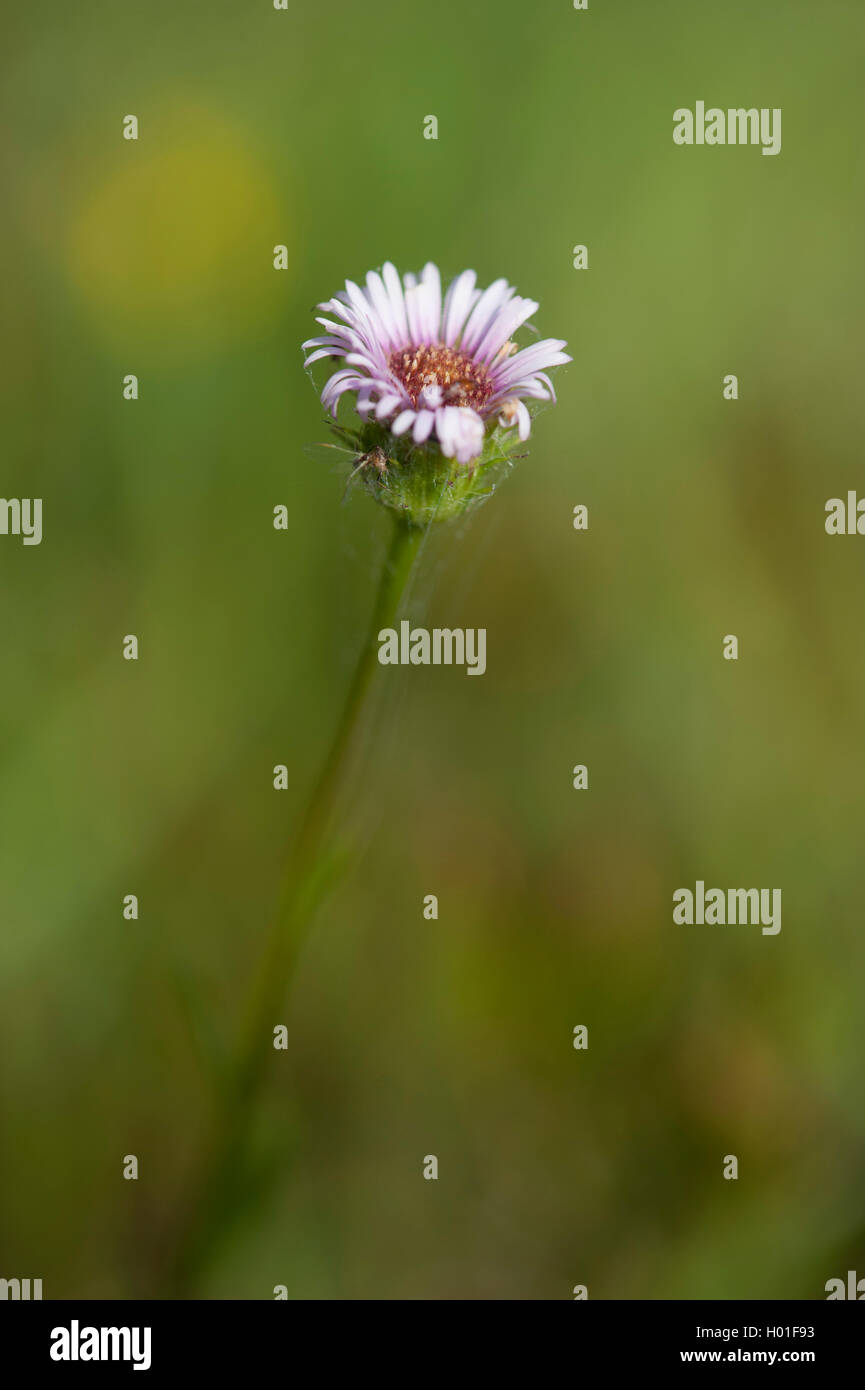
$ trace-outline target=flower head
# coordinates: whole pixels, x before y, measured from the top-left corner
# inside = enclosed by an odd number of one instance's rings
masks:
[[[512,337],[539,307],[535,302],[518,296],[503,278],[482,291],[476,288],[476,272],[467,270],[456,278],[443,295],[439,269],[429,262],[420,274],[400,276],[389,262],[380,273],[369,272],[364,290],[351,281],[333,299],[319,306],[324,335],[306,341],[307,366],[322,358],[339,359],[342,364],[327,381],[320,399],[335,419],[340,398],[349,393],[356,394],[355,408],[367,426],[357,434],[358,449],[379,448],[413,472],[430,461],[433,453],[472,470],[507,456],[506,438],[526,440],[532,427],[527,401],[556,400],[548,369],[571,360],[561,339],[545,339],[519,350]]]

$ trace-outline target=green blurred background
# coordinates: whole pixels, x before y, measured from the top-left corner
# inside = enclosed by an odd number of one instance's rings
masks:
[[[506,277],[540,302],[540,332],[568,339],[575,362],[557,375],[560,404],[537,418],[529,457],[472,521],[429,539],[412,601],[429,625],[487,627],[487,676],[419,667],[385,672],[385,707],[344,810],[364,850],[318,918],[284,1012],[290,1049],[275,1055],[254,1138],[271,1178],[223,1238],[198,1290],[205,1297],[399,1298],[566,1298],[583,1282],[592,1298],[824,1297],[825,1280],[865,1266],[863,733],[865,540],[825,535],[825,500],[864,487],[861,368],[865,11],[851,0],[630,3],[557,3],[297,4],[103,3],[6,5],[3,65],[3,495],[44,497],[43,545],[0,537],[0,817],[0,1276],[42,1277],[45,1297],[128,1297],[157,1288],[195,1182],[210,1082],[187,1017],[190,997],[219,1042],[230,1037],[271,913],[291,831],[326,748],[366,623],[390,522],[359,488],[340,506],[344,471],[303,452],[328,434],[300,353],[315,303],[383,261]],[[783,108],[783,153],[673,146],[672,112],[696,103]],[[673,927],[672,891],[695,883],[783,888],[783,931]],[[721,660],[724,634],[739,635],[739,663]],[[120,659],[126,632],[142,643],[138,664]],[[125,893],[140,895],[140,921],[122,920]],[[589,791],[571,789],[573,764],[589,765]],[[725,373],[739,375],[741,400],[722,400]],[[139,1182],[121,1180],[126,1153],[139,1155]],[[285,762],[292,788],[273,791],[272,766]],[[137,144],[120,138],[127,112],[141,121]],[[590,270],[572,269],[574,244],[589,245]],[[122,399],[124,374],[139,375],[140,400]],[[739,1155],[739,1182],[721,1178],[726,1153]],[[576,503],[590,507],[589,531],[572,530]],[[420,1176],[427,1153],[440,1158],[437,1184]],[[272,269],[274,244],[288,246],[290,270]],[[438,115],[439,141],[422,139],[424,115]],[[571,1047],[577,1023],[589,1026],[589,1051]],[[427,893],[439,895],[439,921],[422,918]],[[270,524],[277,503],[290,511],[287,533]]]

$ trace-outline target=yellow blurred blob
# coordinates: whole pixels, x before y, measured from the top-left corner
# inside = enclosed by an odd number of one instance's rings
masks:
[[[173,361],[209,355],[226,343],[258,333],[281,309],[286,274],[273,269],[273,245],[291,245],[285,210],[253,149],[211,111],[196,111],[167,122],[162,118],[143,119],[138,142],[118,140],[117,157],[108,173],[73,216],[68,242],[70,276],[102,332],[128,349],[145,349]]]

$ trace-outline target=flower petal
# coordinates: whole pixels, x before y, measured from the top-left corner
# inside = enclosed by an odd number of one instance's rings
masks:
[[[423,315],[424,319],[423,328],[428,343],[434,344],[439,341],[442,309],[442,301],[441,280],[438,268],[434,263],[429,262],[424,266],[421,276],[421,282],[424,288]]]
[[[391,424],[391,432],[398,436],[406,432],[406,431],[415,419],[415,412],[411,409],[406,409],[399,414]]]
[[[388,294],[398,335],[397,346],[404,346],[408,339],[408,331],[403,290],[398,273],[392,263],[386,262],[382,269],[382,279]]]
[[[455,457],[458,463],[466,464],[482,452],[484,433],[483,422],[478,414],[470,408],[449,406],[439,409],[436,413],[436,431],[442,452],[445,457]]]
[[[484,291],[473,310],[463,333],[460,346],[464,352],[472,352],[486,331],[492,319],[502,306],[513,293],[505,279],[498,279]]]
[[[304,367],[308,367],[317,360],[324,358],[329,358],[333,359],[341,356],[341,354],[334,351],[332,347],[324,347],[313,353],[305,359]]]
[[[475,290],[476,274],[473,270],[467,270],[453,281],[447,292],[443,311],[441,336],[446,345],[453,346],[464,326],[467,316],[480,297],[480,292]]]
[[[435,412],[428,410],[422,410],[417,416],[414,422],[413,429],[413,438],[415,443],[419,445],[426,441],[433,429],[435,422]]]
[[[382,345],[389,351],[396,347],[400,339],[393,308],[381,277],[374,271],[370,271],[366,276],[367,293],[381,323],[382,328],[381,337]]]
[[[566,345],[564,340],[547,339],[523,349],[514,356],[507,359],[500,365],[494,368],[491,374],[497,390],[509,383],[527,380],[539,371],[571,361],[571,357],[560,350]]]
[[[534,314],[539,307],[536,302],[522,298],[515,298],[500,309],[492,319],[486,332],[474,351],[474,356],[480,361],[485,363],[491,360],[502,347],[506,344],[518,327]]]

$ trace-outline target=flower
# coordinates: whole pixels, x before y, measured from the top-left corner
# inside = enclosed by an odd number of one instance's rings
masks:
[[[569,361],[564,340],[544,339],[518,351],[512,336],[539,308],[534,301],[518,296],[503,278],[481,291],[476,288],[476,272],[467,269],[453,281],[443,296],[439,268],[429,262],[420,274],[400,276],[389,262],[379,272],[369,272],[364,290],[351,281],[331,300],[318,306],[324,316],[316,318],[326,334],[306,341],[306,367],[322,358],[341,359],[344,365],[329,378],[321,395],[322,403],[335,419],[339,400],[345,393],[356,392],[356,410],[365,420],[377,422],[391,438],[421,447],[435,441],[443,457],[470,466],[484,453],[488,432],[516,430],[519,440],[527,440],[532,424],[526,400],[556,400],[547,369]]]

